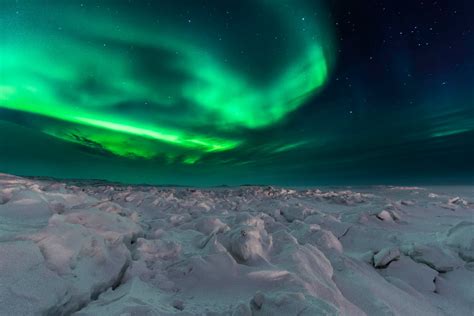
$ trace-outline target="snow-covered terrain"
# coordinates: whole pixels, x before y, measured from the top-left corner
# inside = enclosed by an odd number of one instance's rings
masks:
[[[113,185],[103,182],[56,182],[52,180],[34,180],[0,174],[0,315],[327,315],[473,315],[474,304],[474,187],[371,187],[308,189],[286,189],[270,187],[251,187],[200,189]]]

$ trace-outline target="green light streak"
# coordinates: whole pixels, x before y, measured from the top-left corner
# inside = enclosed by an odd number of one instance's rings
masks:
[[[433,138],[449,136],[454,135],[471,131],[473,129],[469,129],[465,128],[467,129],[461,129],[449,130],[432,133],[431,136]]]
[[[147,129],[110,122],[95,119],[91,119],[82,117],[74,117],[74,121],[84,123],[91,126],[104,128],[109,130],[121,132],[150,138],[166,142],[174,143],[178,144],[181,142],[178,136],[174,135],[169,135],[165,134],[155,131]]]
[[[289,151],[303,146],[308,144],[310,142],[308,141],[299,141],[301,142],[297,142],[281,146],[272,151],[274,152],[272,153],[279,153]]]

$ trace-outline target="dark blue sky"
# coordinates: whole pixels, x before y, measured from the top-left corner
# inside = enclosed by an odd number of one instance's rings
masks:
[[[294,185],[388,183],[472,183],[474,176],[474,64],[473,3],[469,1],[302,1],[196,1],[175,2],[117,1],[105,4],[97,1],[72,1],[67,4],[39,3],[35,1],[5,1],[0,15],[5,46],[0,61],[0,172],[26,175],[38,175],[68,178],[96,178],[135,183],[210,185],[248,183]],[[32,53],[14,59],[10,50]],[[84,118],[74,112],[94,113],[94,120]],[[186,84],[197,80],[205,82],[195,87]],[[191,62],[184,70],[178,67]]]

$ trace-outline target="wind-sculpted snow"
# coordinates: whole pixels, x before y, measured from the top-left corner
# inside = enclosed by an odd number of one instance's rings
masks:
[[[0,315],[343,315],[472,315],[474,298],[474,191],[472,187],[383,187],[318,189],[288,189],[269,187],[246,187],[203,189],[119,185],[99,182],[39,180],[0,175]]]

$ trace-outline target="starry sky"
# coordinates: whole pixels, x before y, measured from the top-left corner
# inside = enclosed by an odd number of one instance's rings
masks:
[[[286,185],[424,183],[430,184],[472,183],[474,178],[474,4],[461,0],[430,1],[254,0],[66,1],[5,0],[0,2],[0,172],[66,178],[103,179],[128,183],[199,185],[275,184]]]

